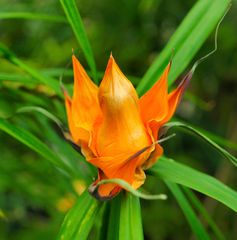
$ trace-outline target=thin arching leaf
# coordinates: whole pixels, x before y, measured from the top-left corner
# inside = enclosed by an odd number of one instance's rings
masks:
[[[187,199],[178,185],[167,181],[165,181],[166,184],[170,190],[173,194],[176,199],[186,218],[194,234],[196,235],[197,239],[203,240],[207,240],[210,239],[208,235],[208,234],[196,215],[192,208]]]
[[[0,19],[20,19],[37,20],[46,21],[50,22],[63,23],[67,23],[67,21],[65,17],[57,15],[51,15],[39,13],[25,12],[0,12]]]
[[[118,179],[119,178],[115,179],[108,179],[99,181],[96,185],[91,185],[89,192],[90,190],[93,195],[93,193],[99,185],[110,183],[114,183],[122,187],[132,194],[133,195],[140,198],[148,200],[166,200],[167,198],[167,196],[165,194],[151,195],[143,193],[142,192],[135,189],[127,182],[122,179]]]
[[[18,58],[17,56],[4,45],[1,42],[0,44],[0,57],[1,55],[5,58],[12,63],[19,67],[33,77],[33,81],[34,80],[38,83],[43,83],[47,86],[48,86],[53,90],[60,96],[62,97],[63,96],[60,88],[59,81],[53,78],[42,74],[37,70],[32,67],[31,67]]]
[[[97,79],[96,66],[92,50],[85,30],[83,24],[80,14],[76,5],[76,4],[75,0],[60,0],[62,6],[65,12],[67,18],[70,24],[78,42],[92,71],[95,82]]]
[[[226,239],[225,238],[225,237],[222,233],[219,228],[215,223],[214,221],[205,208],[200,201],[191,190],[185,187],[182,188],[185,193],[194,207],[195,207],[199,214],[201,214],[205,220],[208,224],[210,228],[213,232],[215,235],[215,239],[222,240]]]
[[[210,145],[217,151],[222,155],[229,160],[236,166],[237,166],[237,158],[224,149],[200,131],[189,125],[181,122],[171,122],[167,124],[166,123],[167,128],[179,127],[184,129],[193,134],[199,136],[199,137]]]
[[[6,120],[4,119],[0,119],[0,129],[10,135],[42,156],[46,159],[50,161],[55,166],[60,168],[70,174],[74,173],[74,169],[72,168],[68,165],[61,159],[46,145],[32,134],[28,131],[24,129],[10,123]]]
[[[78,199],[76,203],[69,211],[66,215],[63,222],[57,239],[60,240],[76,240],[74,239],[86,240],[88,239],[88,235],[92,227],[96,217],[102,205],[99,201],[95,200],[86,190]]]
[[[230,3],[230,0],[199,0],[190,11],[179,26],[166,46],[154,61],[140,82],[137,88],[139,95],[144,94],[159,78],[169,61],[173,54],[172,67],[169,76],[169,85],[171,85],[175,80],[184,70],[205,41],[213,30],[224,14]]]
[[[220,136],[204,129],[199,127],[200,126],[192,125],[188,124],[182,121],[181,123],[187,125],[188,125],[194,129],[199,132],[203,135],[204,135],[211,140],[224,147],[237,151],[237,143]],[[180,120],[175,118],[174,117],[174,121],[180,122]]]
[[[193,189],[202,193],[222,203],[233,210],[237,212],[237,192],[213,177],[180,163],[177,162],[171,159],[169,159],[163,156],[152,168],[147,171],[150,175],[158,176],[165,180],[180,184]]]

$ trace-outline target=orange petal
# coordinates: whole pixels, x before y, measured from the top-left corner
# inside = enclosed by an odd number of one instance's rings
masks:
[[[163,124],[169,121],[173,115],[176,110],[177,107],[180,102],[184,92],[188,84],[192,77],[193,72],[191,70],[183,79],[177,88],[172,91],[168,96],[168,112],[166,116],[162,121],[162,125]]]
[[[77,58],[73,55],[72,57],[74,73],[74,90],[73,97],[71,105],[72,120],[76,128],[80,128],[87,132],[88,132],[87,137],[85,134],[81,135],[76,133],[72,133],[74,141],[76,142],[80,139],[87,141],[89,141],[89,134],[91,131],[94,123],[98,116],[101,114],[97,96],[98,92],[98,88],[91,80],[86,73],[84,69],[81,65]]]
[[[103,118],[96,136],[96,143],[98,155],[104,157],[108,156],[110,157],[124,153],[128,155],[137,151],[150,144],[150,139],[147,133],[141,118],[138,103],[138,99],[137,94],[133,86],[122,73],[112,56],[111,56],[109,60],[105,74],[99,89],[99,100],[101,108],[103,114]]]
[[[112,183],[106,183],[108,184],[104,184],[100,185],[96,191],[92,192],[91,192],[93,196],[100,200],[108,200],[112,198],[118,194],[122,189],[120,186]],[[144,182],[146,177],[144,172],[140,166],[136,171],[134,181],[132,182],[132,186],[136,189],[140,187]],[[92,184],[95,185],[96,185],[98,181],[105,179],[109,179],[108,178],[100,169],[99,172],[99,176],[97,180]],[[119,177],[121,180],[121,178],[123,179],[125,178]]]
[[[119,178],[125,180],[135,188],[137,188],[141,186],[144,182],[146,177],[142,167],[146,161],[150,154],[154,149],[154,145],[153,147],[152,145],[147,147],[128,157],[128,155],[126,154],[122,154],[109,157],[100,157],[92,158],[88,161],[96,166],[99,169],[103,170],[104,176],[109,179],[115,178]],[[110,187],[115,187],[115,185],[110,185]],[[107,190],[108,188],[109,190],[109,184],[108,186]]]
[[[87,159],[94,156],[94,154],[92,154],[92,151],[88,145],[88,140],[90,137],[88,131],[82,128],[76,126],[74,121],[72,117],[72,102],[70,98],[66,92],[64,92],[66,109],[67,113],[68,125],[69,123],[69,128],[73,141],[81,147],[81,150],[83,154]]]
[[[168,110],[168,87],[167,83],[168,75],[170,69],[171,63],[169,63],[163,73],[159,80],[153,86],[150,90],[141,97],[139,102],[143,119],[143,120],[146,124],[149,120],[154,119],[154,120],[159,121],[163,119],[167,114]]]
[[[142,167],[144,170],[148,169],[154,165],[154,164],[163,153],[163,148],[158,144],[156,144],[155,149],[150,155],[148,159],[146,161],[142,166]]]
[[[70,134],[71,132],[72,137],[76,143],[75,139],[78,139],[78,136],[81,136],[83,133],[81,128],[77,128],[74,121],[72,117],[72,101],[71,99],[66,92],[64,92],[65,100],[66,109],[67,113],[67,117],[69,126]]]
[[[106,201],[104,200],[109,200],[114,197],[120,192],[122,188],[119,186],[115,184],[111,183],[103,184],[97,187],[96,186],[97,183],[102,180],[108,179],[104,173],[99,169],[98,170],[98,179],[89,187],[89,191],[93,196],[99,200]]]

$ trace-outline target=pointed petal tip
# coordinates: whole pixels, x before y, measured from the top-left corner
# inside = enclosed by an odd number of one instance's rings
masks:
[[[109,62],[114,63],[115,61],[114,56],[113,58],[112,52],[110,53]]]
[[[172,60],[171,58],[164,71],[165,73],[166,71],[167,76],[167,78],[170,71],[172,64]]]
[[[105,74],[107,74],[111,71],[113,66],[115,62],[115,61],[112,55],[112,52],[111,52],[107,65],[106,69]]]
[[[189,84],[191,79],[192,79],[193,73],[192,68],[184,77],[180,83],[177,88],[180,89],[181,89],[182,93],[183,94]]]
[[[78,61],[78,60],[75,55],[76,54],[72,53],[72,62]]]
[[[72,57],[72,61],[74,73],[74,79],[76,75],[76,72],[80,74],[81,75],[86,75],[87,77],[87,74],[85,70],[80,62],[77,57],[73,54]]]

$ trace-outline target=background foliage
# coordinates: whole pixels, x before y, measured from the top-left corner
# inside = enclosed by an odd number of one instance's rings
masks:
[[[20,128],[27,129],[56,152],[55,161],[60,157],[67,164],[73,164],[78,171],[73,172],[73,180],[46,161],[44,157],[35,153],[0,130],[0,239],[41,239],[54,239],[58,232],[65,213],[75,201],[76,197],[92,180],[94,169],[87,169],[79,159],[80,157],[70,146],[65,144],[57,127],[38,113],[27,113],[15,114],[16,110],[23,106],[36,105],[43,107],[57,116],[66,124],[63,100],[42,84],[35,84],[34,80],[21,69],[9,61],[9,56],[0,58],[0,118],[12,116],[10,120]],[[77,1],[86,31],[91,44],[98,70],[103,73],[111,50],[121,68],[136,84],[168,41],[174,31],[196,1],[133,0],[127,1],[104,0],[96,1]],[[0,39],[18,58],[31,67],[37,69],[49,80],[53,77],[57,79],[63,74],[64,82],[72,83],[71,66],[67,66],[70,61],[72,47],[85,67],[89,69],[70,27],[65,21],[64,14],[59,1],[16,1],[0,0],[0,35]],[[230,151],[236,155],[237,125],[237,80],[237,38],[236,21],[237,2],[234,1],[231,9],[222,24],[218,35],[219,50],[197,68],[186,95],[175,116],[234,142]],[[149,177],[145,187],[152,193],[165,192],[169,197],[166,202],[141,200],[145,239],[175,239],[183,239],[193,235],[177,203],[165,185],[153,177]],[[188,165],[214,176],[236,190],[236,171],[231,164],[200,140],[187,135],[181,131],[177,131],[177,136],[164,145],[166,155]],[[227,239],[233,239],[237,234],[237,221],[236,214],[223,205],[201,194],[196,194]],[[51,16],[58,15],[63,16],[55,19],[12,19],[1,17],[2,12],[25,12],[47,14]],[[214,34],[212,34],[198,53],[195,60],[213,48]],[[91,234],[91,238],[98,234],[99,221],[97,221]],[[81,181],[86,176],[90,177]]]

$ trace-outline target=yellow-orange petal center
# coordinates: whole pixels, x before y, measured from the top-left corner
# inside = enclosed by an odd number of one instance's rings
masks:
[[[141,118],[140,113],[137,94],[132,84],[125,77],[115,62],[112,56],[111,56],[103,79],[99,89],[99,101],[103,116],[97,134],[96,143],[98,155],[104,157],[109,156],[109,157],[123,153],[131,154],[150,144],[150,139],[147,133]]]

